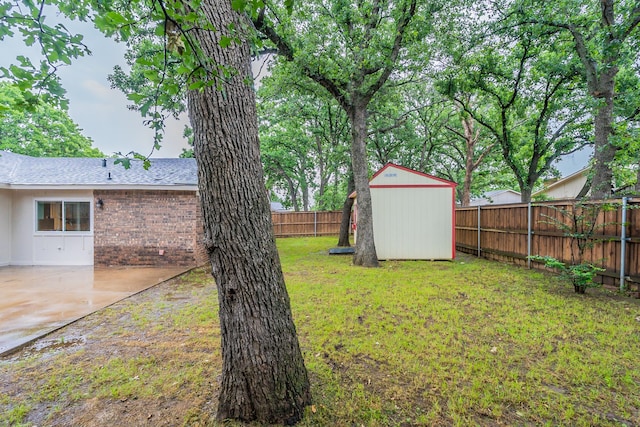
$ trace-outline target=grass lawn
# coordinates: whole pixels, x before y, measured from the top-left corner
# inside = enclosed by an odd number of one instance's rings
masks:
[[[640,425],[640,301],[599,289],[589,289],[586,295],[575,294],[571,286],[548,274],[464,256],[452,262],[384,261],[380,269],[365,269],[351,266],[351,256],[327,256],[327,249],[336,243],[336,238],[279,239],[278,243],[300,341],[311,380],[314,405],[308,410],[302,426],[563,425],[603,426]],[[214,412],[221,363],[217,319],[217,294],[206,271],[198,270],[172,283],[164,284],[86,318],[51,337],[57,345],[27,349],[0,362],[0,425],[112,425],[146,419],[149,425],[214,425],[209,416]]]

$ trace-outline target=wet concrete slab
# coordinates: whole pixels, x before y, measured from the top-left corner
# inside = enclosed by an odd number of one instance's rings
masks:
[[[36,266],[32,267],[0,267],[0,355],[33,339],[140,291],[169,279],[187,270],[183,267],[177,268],[143,268],[139,267],[119,268],[95,268],[91,266],[55,267]]]

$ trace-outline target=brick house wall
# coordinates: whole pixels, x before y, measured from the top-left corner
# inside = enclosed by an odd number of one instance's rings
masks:
[[[147,266],[196,266],[206,262],[207,254],[202,242],[202,222],[199,198],[196,191],[136,190],[94,190],[94,200],[103,200],[103,208],[96,207],[94,213],[94,265],[100,267],[116,265]]]

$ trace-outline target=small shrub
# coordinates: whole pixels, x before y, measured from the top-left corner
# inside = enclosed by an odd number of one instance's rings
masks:
[[[575,292],[584,294],[586,289],[587,288],[600,286],[600,284],[593,281],[593,280],[598,273],[606,270],[589,263],[572,264],[568,264],[548,256],[531,256],[530,259],[534,261],[543,262],[546,267],[556,269],[560,271],[562,276],[568,280],[573,284]]]
[[[599,222],[600,213],[615,209],[617,205],[613,203],[595,202],[584,199],[566,208],[551,206],[548,207],[560,213],[560,218],[543,215],[546,219],[544,222],[551,224],[562,231],[564,235],[570,238],[571,259],[567,262],[548,256],[530,256],[530,260],[543,262],[546,267],[559,270],[562,276],[569,280],[573,285],[576,293],[584,294],[587,287],[596,287],[601,285],[592,281],[597,274],[606,270],[586,261],[585,256],[586,250],[593,248],[594,243],[604,240],[597,238],[596,233],[607,226],[616,223]]]

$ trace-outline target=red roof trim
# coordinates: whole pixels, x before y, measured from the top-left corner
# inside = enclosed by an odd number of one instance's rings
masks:
[[[370,180],[372,180],[389,168],[392,167],[411,173],[428,178],[441,182],[447,186],[456,187],[458,183],[456,183],[440,178],[421,172],[408,168],[398,165],[391,163],[387,163],[384,167],[374,174]],[[438,187],[442,186],[433,185],[431,186]],[[418,185],[413,185],[413,187],[420,186]]]
[[[376,185],[370,185],[370,188],[444,188],[455,187],[450,185],[445,186],[438,184],[382,184],[378,184]]]

